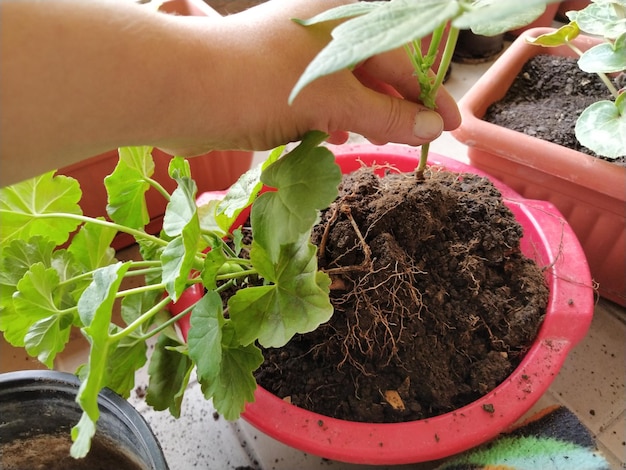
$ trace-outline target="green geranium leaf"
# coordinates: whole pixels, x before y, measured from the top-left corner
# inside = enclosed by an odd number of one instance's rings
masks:
[[[318,211],[328,206],[337,195],[337,188],[341,180],[341,172],[334,160],[333,154],[325,147],[317,147],[327,136],[320,132],[312,132],[307,135],[300,145],[283,158],[267,168],[262,177],[263,182],[278,191],[266,192],[260,196],[252,207],[251,218],[255,241],[264,248],[270,259],[276,260],[281,246],[299,240],[302,234],[310,230],[318,215]]]
[[[147,345],[145,341],[138,339],[135,335],[130,335],[115,343],[115,349],[111,348],[106,366],[107,370],[106,374],[107,380],[105,385],[124,398],[128,398],[135,385],[135,373],[147,362]]]
[[[221,248],[215,248],[208,253],[207,253],[202,271],[202,280],[203,284],[207,289],[214,290],[217,286],[216,278],[220,269],[227,260],[227,258]]]
[[[195,182],[189,178],[185,177],[178,180],[178,186],[172,194],[169,202],[167,206],[163,221],[163,229],[166,234],[171,237],[178,237],[183,231],[194,219],[197,226],[199,226],[197,219],[197,208],[195,200],[197,189]]]
[[[331,317],[333,309],[328,297],[330,281],[327,275],[317,271],[316,247],[308,242],[308,233],[297,242],[281,246],[278,263],[269,262],[269,258],[261,246],[254,241],[251,252],[251,260],[263,277],[274,284],[257,287],[251,287],[238,291],[228,302],[231,320],[243,345],[249,344],[258,339],[259,343],[265,347],[281,347],[297,333],[303,333],[311,331]]]
[[[170,160],[168,168],[168,172],[172,179],[178,180],[184,178],[191,178],[191,169],[190,164],[185,158],[181,157],[175,157]]]
[[[623,99],[616,102],[605,100],[594,103],[584,110],[579,117],[576,123],[575,130],[576,136],[580,143],[596,153],[605,157],[613,159],[626,154],[626,100]]]
[[[82,329],[83,333],[88,339],[91,345],[88,362],[86,375],[79,389],[77,400],[81,407],[93,422],[97,422],[99,415],[99,410],[97,400],[99,392],[108,382],[108,366],[109,356],[116,346],[115,342],[110,339],[109,330],[111,323],[112,312],[115,299],[124,275],[130,266],[130,262],[106,266],[95,271],[92,282],[83,293],[78,302],[79,315],[84,325]]]
[[[581,70],[591,73],[606,73],[621,72],[626,70],[626,31],[616,39],[614,44],[606,42],[596,45],[585,52],[578,61],[578,65]]]
[[[125,296],[122,300],[121,307],[121,315],[124,322],[128,325],[132,323],[136,320],[143,314],[156,305],[159,299],[163,294],[163,290],[151,290]],[[142,324],[139,331],[142,333],[146,333],[152,322],[147,322]]]
[[[169,409],[170,413],[177,419],[180,415],[183,396],[189,382],[190,375],[193,369],[193,362],[188,356],[177,350],[180,343],[165,335],[160,335],[151,357],[148,372],[150,378],[146,396],[146,403],[158,411]]]
[[[82,215],[82,211],[78,203],[82,195],[78,182],[72,178],[64,176],[54,176],[54,172],[49,172],[37,177],[0,189],[0,244],[3,246],[15,239],[28,239],[32,236],[41,235],[59,245],[65,242],[81,222],[71,215]]]
[[[213,214],[209,213],[212,220],[203,222],[203,227],[219,227],[221,235],[227,234],[233,227],[234,222],[241,212],[253,202],[262,188],[261,177],[262,172],[269,166],[275,162],[283,153],[285,146],[280,146],[273,150],[265,161],[241,175],[237,181],[230,187],[228,192],[221,201],[217,201],[213,207]]]
[[[105,178],[104,182],[108,195],[107,212],[113,221],[119,224],[136,229],[142,229],[150,220],[145,198],[145,194],[150,187],[149,181],[154,171],[154,163],[151,155],[152,147],[125,147],[119,149],[119,160],[114,172]]]
[[[15,310],[11,313],[4,311],[0,321],[0,325],[5,333],[5,339],[15,346],[25,346],[24,339],[32,325],[39,321],[49,317],[59,315],[63,313],[54,302],[54,290],[59,286],[59,275],[54,268],[46,267],[41,263],[33,264],[17,285],[17,291],[13,298]]]
[[[412,41],[425,37],[438,26],[455,17],[461,11],[458,1],[426,0],[418,1],[412,0],[391,0],[393,1],[376,3],[373,7],[365,7],[369,12],[346,21],[335,28],[332,33],[333,39],[315,58],[308,66],[293,89],[288,102],[292,103],[300,91],[308,84],[320,77],[348,68],[352,68],[361,62],[375,55],[398,48]],[[330,19],[334,13],[326,13]]]
[[[160,258],[163,265],[162,281],[166,284],[166,289],[172,300],[176,301],[187,286],[188,278],[195,262],[197,251],[207,246],[201,237],[200,226],[195,199],[197,188],[194,181],[186,176],[177,180],[179,185],[174,192],[167,206],[163,225],[164,231],[168,236],[176,237],[166,247],[161,254]]]
[[[222,329],[225,322],[222,311],[222,300],[219,294],[210,290],[196,305],[192,311],[190,322],[191,326],[187,339],[190,357],[196,362],[198,377],[200,381],[215,381],[219,375],[222,358]]]
[[[88,453],[91,446],[91,442],[96,430],[96,425],[95,421],[91,419],[87,413],[84,411],[78,424],[72,428],[71,434],[73,442],[70,451],[71,456],[76,459],[85,457]]]
[[[535,38],[527,38],[527,41],[532,44],[539,45],[545,47],[557,47],[573,40],[581,33],[576,22],[571,22],[550,33],[543,34]]]
[[[51,267],[52,263],[52,254],[55,247],[55,243],[43,237],[38,236],[31,238],[28,242],[24,240],[15,240],[11,242],[3,248],[0,263],[0,307],[5,308],[13,308],[12,294],[17,290],[17,284],[35,263],[41,263],[47,267]],[[2,323],[2,315],[0,315],[0,326]]]
[[[68,250],[81,265],[85,271],[91,271],[112,263],[115,259],[115,250],[110,246],[117,232],[115,229],[97,224],[92,224],[88,223],[83,225],[79,231],[73,238]]]
[[[293,19],[293,21],[304,26],[309,26],[323,22],[349,18],[362,15],[385,5],[388,2],[380,1],[374,1],[370,2],[360,2],[352,4],[343,5],[327,10],[309,19]]]
[[[259,348],[253,344],[242,346],[230,324],[226,323],[222,331],[222,351],[220,371],[219,376],[209,381],[204,379],[200,382],[205,398],[212,398],[216,410],[229,420],[236,420],[243,411],[246,403],[254,401],[254,392],[257,386],[253,373],[263,362],[263,356]]]
[[[70,313],[66,314],[55,314],[36,322],[29,328],[28,332],[24,338],[25,348],[28,354],[34,357],[51,369],[54,367],[54,359],[59,352],[63,351],[69,339],[71,327],[73,322],[73,315]]]

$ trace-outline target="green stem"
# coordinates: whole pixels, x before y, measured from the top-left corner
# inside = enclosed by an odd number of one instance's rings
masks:
[[[113,229],[117,231],[126,233],[132,236],[136,239],[145,239],[162,246],[166,246],[168,242],[157,237],[149,234],[144,231],[134,229],[105,220],[75,214],[63,213],[46,213],[44,214],[33,214],[33,218],[57,218],[77,220],[84,223],[90,223]]]
[[[147,178],[147,182],[153,187],[169,202],[171,198],[170,194],[169,193],[158,181],[154,180],[151,178]]]
[[[109,336],[109,342],[111,343],[122,339],[130,334],[152,318],[164,308],[173,300],[168,296],[163,299],[139,317],[129,325],[125,328],[117,333]]]
[[[128,289],[121,291],[117,292],[116,298],[120,298],[135,294],[157,290],[165,289],[165,283],[160,283],[156,284],[147,285],[135,288]]]
[[[438,71],[432,86],[429,91],[429,95],[428,99],[424,100],[424,103],[432,103],[433,109],[434,109],[435,98],[439,88],[443,83],[447,72],[450,66],[458,38],[460,30],[452,26],[451,25],[442,55]],[[415,172],[416,177],[421,178],[426,168],[427,164],[430,146],[430,142],[421,146],[420,160]]]

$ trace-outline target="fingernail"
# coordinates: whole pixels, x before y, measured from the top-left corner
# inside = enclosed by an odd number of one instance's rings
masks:
[[[443,132],[443,121],[440,115],[434,111],[428,110],[422,110],[416,114],[413,130],[415,136],[429,141],[437,138]]]

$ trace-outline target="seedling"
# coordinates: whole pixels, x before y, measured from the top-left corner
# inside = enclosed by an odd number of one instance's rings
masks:
[[[529,39],[530,43],[546,47],[568,46],[579,56],[578,65],[582,71],[598,74],[614,99],[597,101],[586,108],[578,117],[575,127],[575,133],[579,142],[599,155],[613,160],[626,154],[626,88],[618,90],[607,74],[626,73],[626,0],[593,0],[584,10],[567,12],[570,22],[553,32]],[[581,32],[602,37],[603,42],[583,52],[572,42]]]
[[[509,0],[392,0],[388,1],[362,2],[337,7],[305,20],[294,20],[305,26],[332,20],[346,20],[333,30],[333,39],[309,65],[295,86],[290,97],[291,102],[305,86],[318,78],[346,68],[352,68],[371,57],[400,47],[404,48],[410,60],[421,91],[420,100],[430,109],[436,109],[435,99],[437,92],[443,81],[450,64],[460,29],[470,29],[477,34],[491,36],[523,26],[540,16],[549,0],[531,0],[523,2],[513,2]],[[421,149],[420,161],[416,169],[416,176],[421,177],[427,165],[429,145],[425,144]],[[437,74],[432,69],[443,39],[445,28],[449,28]],[[421,41],[432,32],[432,37],[429,48],[424,52]]]

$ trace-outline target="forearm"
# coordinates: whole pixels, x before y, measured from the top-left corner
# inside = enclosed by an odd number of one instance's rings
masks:
[[[124,0],[92,0],[88,1],[58,0],[49,2],[21,0],[0,2],[2,25],[0,53],[2,57],[0,151],[2,162],[2,185],[34,175],[29,167],[37,168],[35,175],[122,145],[157,144],[176,135],[184,136],[176,126],[183,124],[198,103],[198,74],[192,71],[198,50],[190,42],[198,40],[194,34],[184,34],[188,27],[181,19],[154,12],[147,7]],[[206,45],[201,52],[206,55],[211,51]]]

